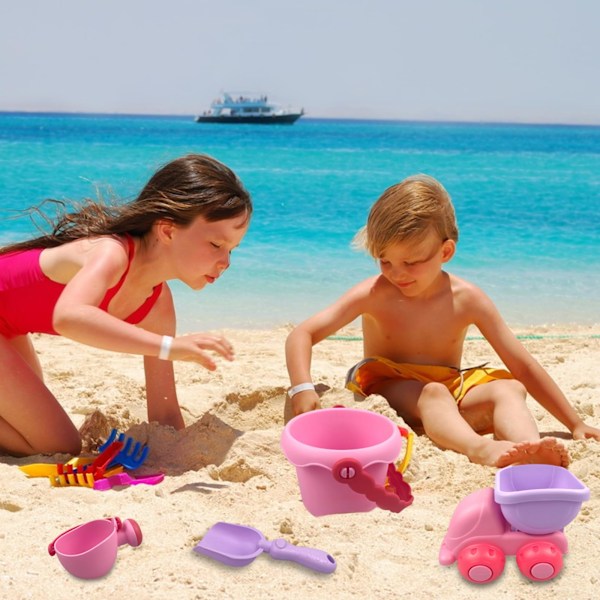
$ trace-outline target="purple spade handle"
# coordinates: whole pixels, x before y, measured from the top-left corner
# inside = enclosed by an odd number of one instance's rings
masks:
[[[312,548],[297,546],[289,543],[283,539],[279,538],[272,541],[269,541],[264,539],[259,542],[259,547],[270,555],[273,559],[292,561],[319,572],[326,573],[332,573],[336,568],[336,561],[332,556],[321,550]]]

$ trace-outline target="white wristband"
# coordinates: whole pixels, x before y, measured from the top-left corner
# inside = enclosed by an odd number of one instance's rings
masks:
[[[173,337],[166,335],[162,337],[160,349],[158,356],[159,359],[164,360],[168,360],[173,340]]]
[[[292,387],[288,390],[287,394],[290,399],[295,395],[301,392],[309,390],[315,390],[314,384],[309,382],[305,382],[307,383],[302,383]]]

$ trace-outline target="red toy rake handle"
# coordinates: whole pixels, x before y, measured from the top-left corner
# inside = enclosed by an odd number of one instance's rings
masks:
[[[366,496],[370,501],[375,502],[379,508],[393,512],[398,513],[411,504],[412,504],[414,499],[411,493],[410,488],[402,479],[402,475],[398,473],[398,477],[403,485],[398,485],[399,481],[396,481],[395,492],[388,491],[382,486],[378,486],[370,475],[364,471],[361,464],[355,459],[349,458],[337,461],[333,466],[332,472],[333,476],[338,482],[346,484],[355,492]]]
[[[91,474],[98,479],[103,478],[106,470],[109,464],[119,453],[123,447],[123,442],[116,441],[112,443],[100,454],[96,458],[92,463],[81,467],[75,467],[69,464],[57,464],[57,471],[58,475],[64,475]]]

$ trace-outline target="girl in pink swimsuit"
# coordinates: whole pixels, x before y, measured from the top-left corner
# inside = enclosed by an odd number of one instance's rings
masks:
[[[60,216],[49,234],[0,249],[0,452],[21,455],[59,452],[77,454],[81,451],[81,435],[50,390],[44,384],[41,368],[30,339],[29,333],[61,335],[90,346],[144,356],[148,420],[182,429],[184,424],[175,389],[172,360],[193,361],[212,371],[217,367],[209,351],[232,361],[233,349],[224,337],[203,333],[175,336],[175,310],[167,279],[178,279],[197,291],[216,280],[229,266],[231,251],[240,243],[248,228],[252,210],[250,196],[234,173],[226,166],[206,155],[189,155],[170,162],[157,171],[132,203],[115,206],[89,202],[74,212]]]

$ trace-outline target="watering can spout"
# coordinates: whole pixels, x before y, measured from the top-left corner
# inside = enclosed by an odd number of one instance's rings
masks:
[[[119,545],[129,544],[133,547],[139,546],[142,542],[143,537],[141,529],[137,522],[132,519],[126,519],[121,525],[117,527],[117,539]]]

